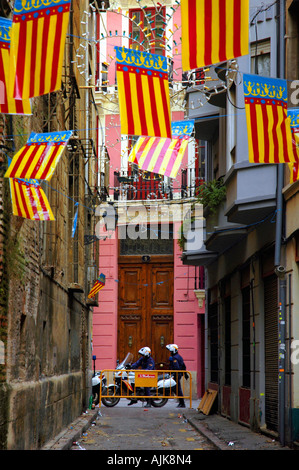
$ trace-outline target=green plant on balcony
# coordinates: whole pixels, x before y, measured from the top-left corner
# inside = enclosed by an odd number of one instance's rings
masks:
[[[211,214],[215,214],[220,204],[225,200],[226,196],[226,188],[223,181],[223,177],[217,180],[215,179],[211,181],[203,183],[198,189],[198,195],[197,202],[200,202],[203,206],[203,207],[208,209]]]
[[[197,189],[197,200],[193,205],[192,209],[194,209],[196,203],[200,203],[208,210],[210,214],[215,214],[220,204],[225,200],[226,196],[226,188],[223,181],[223,178],[217,179],[201,184]],[[190,229],[191,225],[195,220],[195,216],[192,214],[190,218],[185,219],[180,227],[178,235],[178,244],[183,251],[186,240],[185,233]]]

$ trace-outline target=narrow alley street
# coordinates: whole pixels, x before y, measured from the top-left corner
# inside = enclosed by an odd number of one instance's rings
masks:
[[[115,408],[108,408],[102,405],[99,409],[98,419],[93,424],[72,447],[71,450],[112,450],[121,451],[125,450],[160,451],[182,451],[181,456],[187,458],[188,454],[186,451],[206,450],[214,450],[217,448],[195,429],[184,417],[182,412],[184,409],[176,408],[177,404],[176,401],[171,400],[162,408],[143,408],[141,402],[131,407],[127,406],[128,401],[123,399]]]

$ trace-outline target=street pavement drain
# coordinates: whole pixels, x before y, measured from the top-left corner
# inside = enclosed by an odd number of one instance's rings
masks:
[[[107,408],[101,407],[97,418],[77,442],[73,443],[71,450],[170,450],[194,451],[197,450],[215,450],[215,446],[196,430],[192,427],[180,412],[163,409],[144,409],[140,407],[127,409],[123,407],[116,408]]]

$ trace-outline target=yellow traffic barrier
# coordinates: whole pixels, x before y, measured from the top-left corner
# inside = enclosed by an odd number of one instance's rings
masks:
[[[190,371],[154,370],[128,369],[106,369],[101,371],[100,378],[103,385],[100,389],[99,404],[100,408],[102,403],[106,406],[111,407],[116,406],[121,398],[132,399],[147,399],[150,397],[145,394],[144,388],[149,386],[151,395],[152,403],[154,407],[161,407],[170,399],[175,399],[182,398],[190,401],[190,409],[192,406],[192,377]],[[178,374],[183,374],[180,381],[182,393],[182,396],[178,397]]]

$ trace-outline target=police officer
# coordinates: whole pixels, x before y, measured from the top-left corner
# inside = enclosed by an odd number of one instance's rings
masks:
[[[152,356],[151,355],[151,349],[148,347],[142,347],[138,352],[141,356],[133,365],[132,363],[131,369],[136,369],[140,367],[141,369],[146,370],[154,370],[155,368],[155,362]],[[150,398],[150,387],[145,387],[145,395]],[[146,402],[145,407],[151,407],[151,399],[147,398]],[[131,400],[128,404],[128,406],[135,404],[138,401],[135,399],[131,399]]]
[[[174,371],[182,370],[186,370],[186,367],[184,361],[182,357],[178,352],[178,346],[175,344],[169,344],[165,347],[170,351],[171,355],[169,359],[170,365],[170,370],[176,370]],[[178,397],[183,397],[183,393],[181,388],[181,384],[180,382],[183,375],[183,372],[177,372],[176,375],[178,388],[177,389],[178,393]],[[179,402],[178,407],[181,408],[185,408],[185,403],[183,398],[179,398]]]

